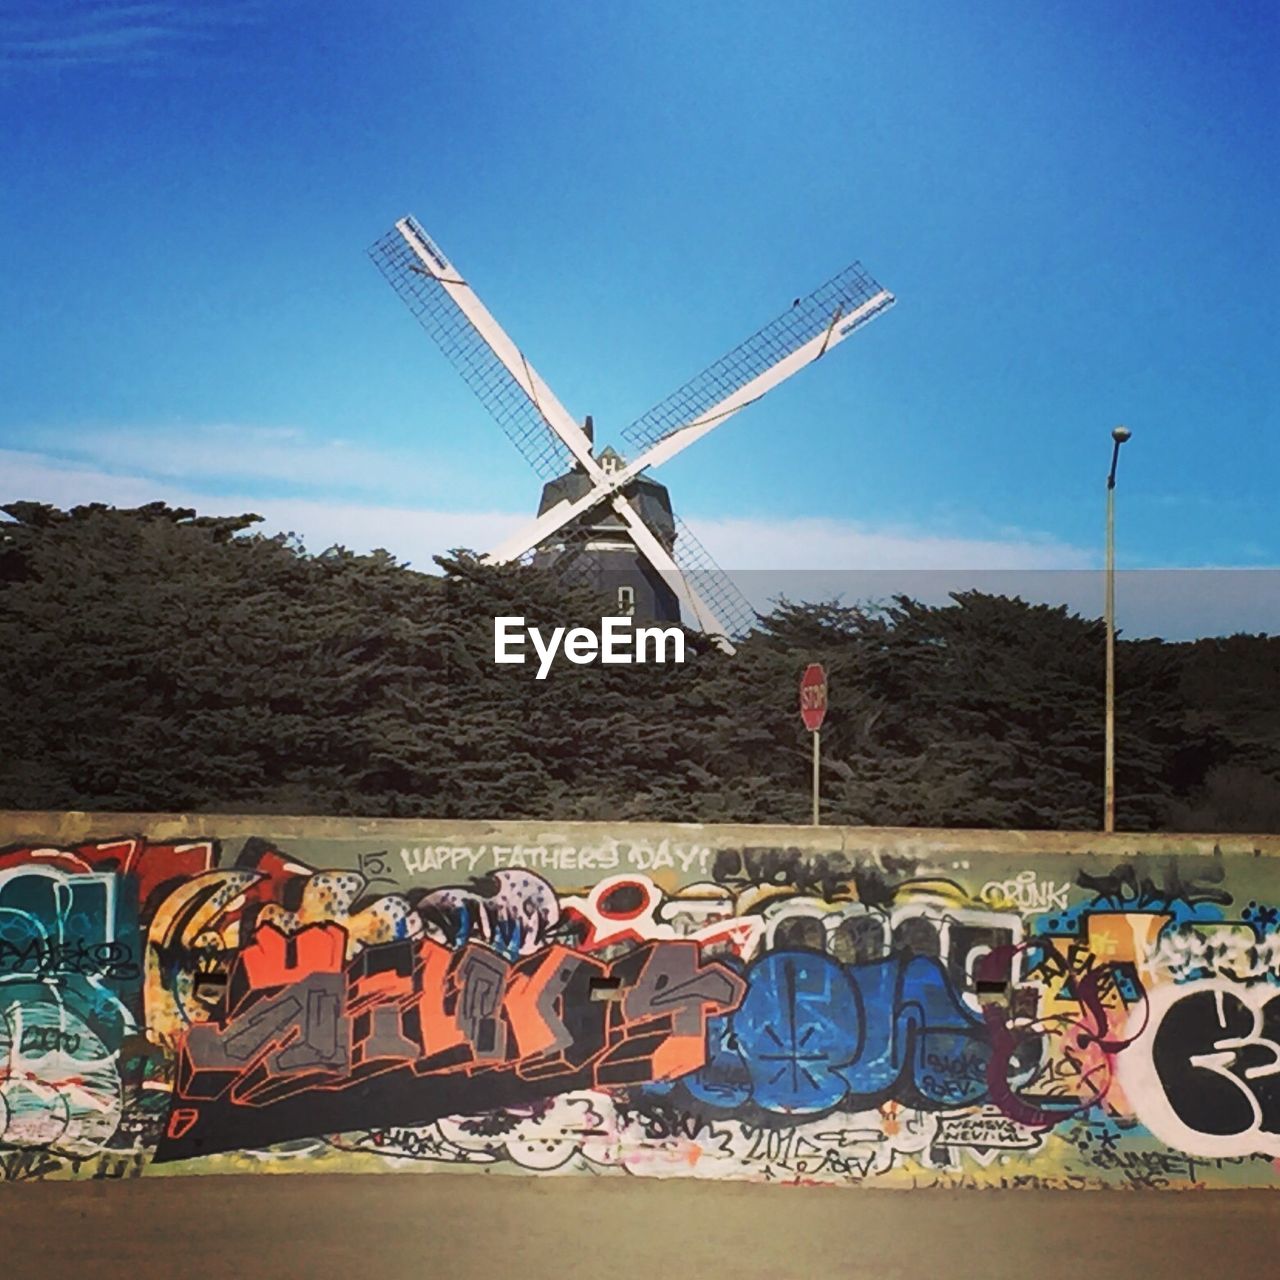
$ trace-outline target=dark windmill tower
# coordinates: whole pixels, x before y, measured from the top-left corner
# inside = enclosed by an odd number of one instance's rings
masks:
[[[641,552],[624,521],[609,504],[599,504],[566,525],[537,547],[532,562],[535,567],[554,568],[567,580],[597,590],[616,614],[665,623],[681,622],[680,600],[672,586],[657,572]],[[621,492],[669,555],[673,552],[677,536],[676,523],[667,487],[643,474],[629,483]],[[544,484],[538,514],[540,518],[563,502],[575,503],[592,492],[594,483],[582,465]],[[594,455],[603,473],[612,475],[625,469],[625,460],[610,447]],[[593,419],[586,417],[583,430],[594,451]]]
[[[891,306],[895,299],[856,262],[807,296],[642,416],[621,433],[639,454],[627,463],[610,448],[597,454],[589,417],[585,428],[572,417],[452,263],[413,218],[405,217],[369,250],[377,266],[545,482],[537,519],[493,548],[484,562],[498,564],[533,556],[534,563],[553,564],[598,586],[618,611],[663,621],[682,621],[707,633],[726,649],[755,622],[755,611],[682,522],[675,518],[666,488],[644,475],[757,400]]]

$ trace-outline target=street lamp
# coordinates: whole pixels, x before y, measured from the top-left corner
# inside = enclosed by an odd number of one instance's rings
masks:
[[[1121,424],[1112,430],[1113,449],[1110,469],[1107,479],[1105,619],[1106,633],[1105,753],[1104,804],[1104,831],[1111,834],[1115,828],[1115,737],[1114,708],[1115,686],[1115,568],[1114,517],[1116,473],[1121,445],[1130,439],[1132,432]]]

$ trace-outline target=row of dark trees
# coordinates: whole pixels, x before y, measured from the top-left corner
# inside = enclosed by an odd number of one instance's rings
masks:
[[[823,737],[825,813],[829,821],[905,825],[1096,829],[1102,808],[1102,623],[1020,600],[967,592],[938,607],[900,597],[885,606],[779,604],[730,658],[693,636],[685,666],[562,666],[538,683],[531,668],[492,664],[492,617],[523,613],[532,625],[598,624],[599,602],[531,569],[486,567],[464,553],[442,561],[438,576],[411,571],[385,552],[307,554],[292,538],[254,535],[255,516],[207,517],[157,504],[133,510],[12,503],[0,528],[0,807],[763,822],[808,820],[808,741],[796,713],[796,677],[808,661],[825,663],[833,697]],[[1127,829],[1280,830],[1280,637],[1239,636],[1186,644],[1122,640],[1118,647],[1118,825]]]

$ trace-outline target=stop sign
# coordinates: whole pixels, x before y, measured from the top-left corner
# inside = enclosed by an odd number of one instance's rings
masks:
[[[806,729],[812,732],[819,730],[824,720],[827,708],[828,695],[826,674],[822,665],[814,663],[806,668],[801,679],[799,692],[800,712]]]

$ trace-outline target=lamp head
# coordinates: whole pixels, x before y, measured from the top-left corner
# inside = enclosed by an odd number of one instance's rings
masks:
[[[1132,433],[1129,428],[1119,425],[1114,428],[1111,434],[1114,441],[1119,445],[1128,441],[1131,437]]]

